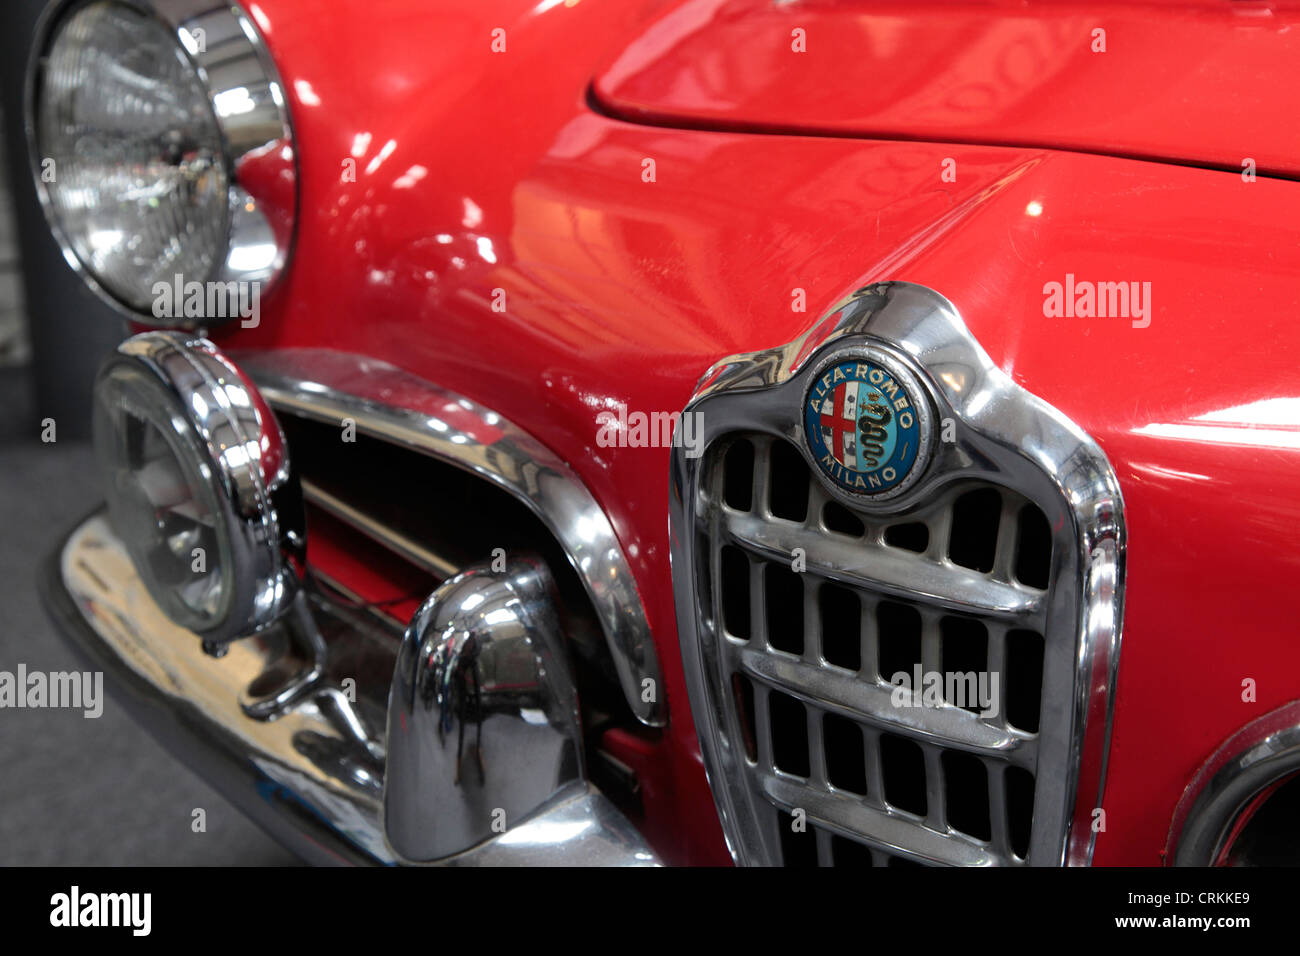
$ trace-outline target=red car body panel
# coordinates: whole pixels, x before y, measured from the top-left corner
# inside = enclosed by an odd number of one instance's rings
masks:
[[[1042,149],[656,128],[596,114],[586,100],[592,78],[645,28],[614,6],[595,3],[328,3],[305,15],[291,0],[260,0],[247,6],[265,34],[289,93],[300,169],[296,245],[287,275],[263,304],[260,327],[219,333],[228,348],[328,347],[381,358],[495,409],[526,428],[570,463],[609,514],[633,568],[664,669],[670,722],[663,735],[618,732],[607,743],[643,780],[646,835],[670,863],[721,863],[728,858],[698,750],[677,643],[668,553],[668,448],[599,448],[596,415],[621,403],[633,411],[680,410],[703,372],[720,356],[787,343],[843,295],[870,280],[896,279],[928,284],[952,300],[998,366],[1092,433],[1114,464],[1125,497],[1130,538],[1125,628],[1098,864],[1158,864],[1174,807],[1201,763],[1242,724],[1300,695],[1300,652],[1283,587],[1300,572],[1293,540],[1300,514],[1300,344],[1293,321],[1300,308],[1300,184],[1206,169]],[[1043,285],[1072,273],[1082,279],[1151,282],[1151,324],[1045,317]],[[931,46],[925,55],[978,81],[983,56],[954,61]],[[1201,89],[1205,110],[1234,108],[1235,89]],[[1184,144],[1171,109],[1147,133]],[[655,69],[686,68],[672,46],[657,55]],[[383,584],[343,569],[361,594]],[[492,53],[492,29],[506,30],[507,52]],[[1196,18],[1170,13],[1170,37]],[[940,179],[944,158],[956,160],[956,182]],[[1243,679],[1257,681],[1257,700],[1242,701]],[[807,312],[792,311],[794,289],[805,290]],[[655,182],[642,181],[645,158],[655,159]],[[496,290],[505,290],[506,311],[492,310]]]
[[[594,88],[605,108],[642,121],[932,141],[1037,146],[1144,157],[1240,170],[1247,157],[1261,170],[1293,178],[1300,174],[1300,129],[1285,120],[1300,108],[1300,87],[1279,78],[1292,77],[1300,54],[1300,10],[1259,2],[1052,3],[988,2],[845,2],[841,0],[764,4],[743,0],[693,0],[673,5],[603,69]]]

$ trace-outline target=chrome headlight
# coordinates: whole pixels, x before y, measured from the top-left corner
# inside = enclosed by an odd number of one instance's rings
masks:
[[[182,324],[186,318],[182,307],[155,308],[159,295],[190,283],[259,283],[259,295],[280,273],[287,259],[296,204],[296,172],[288,114],[279,78],[254,25],[234,4],[200,0],[85,0],[66,5],[51,16],[41,32],[42,52],[30,76],[28,130],[34,173],[44,206],[67,259],[97,293],[141,321],[164,325]],[[189,315],[210,324],[236,314],[223,302],[218,314]]]
[[[303,503],[279,423],[256,389],[209,341],[176,332],[149,332],[127,339],[101,368],[95,387],[94,433],[97,458],[104,475],[110,515],[152,597],[174,622],[216,646],[271,625],[285,611],[296,592],[305,554]]]

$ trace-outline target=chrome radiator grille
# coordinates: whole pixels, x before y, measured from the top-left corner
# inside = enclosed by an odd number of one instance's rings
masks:
[[[1017,492],[987,484],[954,489],[903,522],[863,521],[828,497],[795,448],[781,438],[746,434],[721,443],[705,463],[700,550],[707,555],[705,589],[711,621],[721,622],[724,685],[758,788],[771,807],[763,824],[775,828],[783,863],[884,865],[916,860],[953,864],[1019,863],[1028,858],[1042,682],[1044,589],[1050,579],[1051,535],[1041,511]],[[909,711],[893,706],[891,676],[904,672],[915,687],[915,668],[925,673],[985,675],[985,687],[999,698],[995,715],[979,718],[978,683],[947,687],[962,694],[945,708]],[[801,808],[823,823],[795,829],[791,812]],[[873,834],[873,847],[853,838]]]
[[[697,729],[728,842],[738,862],[772,865],[1005,865],[1081,863],[1091,858],[1091,811],[1101,803],[1122,607],[1123,525],[1118,485],[1099,447],[1051,407],[1017,387],[991,365],[947,301],[922,287],[888,282],[861,290],[806,336],[787,347],[726,360],[709,373],[686,412],[699,415],[706,452],[696,460],[674,451],[673,569],[683,653]],[[944,435],[916,486],[886,503],[833,492],[813,466],[799,428],[804,392],[821,358],[861,347],[914,364]]]

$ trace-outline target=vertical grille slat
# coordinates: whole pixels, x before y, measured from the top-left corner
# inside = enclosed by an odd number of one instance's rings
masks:
[[[759,818],[760,838],[763,843],[769,847],[778,848],[783,862],[785,857],[785,822],[786,815],[781,813],[774,805],[768,805],[760,809]]]
[[[880,678],[878,666],[879,640],[876,618],[878,602],[869,595],[860,593],[861,616],[860,620],[861,638],[860,665],[859,672],[863,680],[877,682]]]
[[[750,443],[753,448],[752,481],[752,494],[750,510],[767,518],[771,517],[768,501],[768,476],[770,465],[770,454],[771,440],[764,436],[757,436]]]
[[[989,783],[989,803],[991,811],[991,842],[999,854],[1005,857],[1012,857],[1005,782],[1005,767],[1000,764],[985,765]]]
[[[884,802],[883,775],[880,756],[880,732],[872,727],[862,727],[865,749],[865,761],[867,785],[866,803],[875,808],[883,808]]]
[[[835,865],[832,844],[833,837],[829,831],[818,828],[816,834],[818,861],[819,866],[827,867]]]
[[[946,830],[949,824],[946,809],[946,795],[944,781],[944,774],[940,759],[943,752],[940,748],[925,746],[923,750],[925,769],[927,808],[926,825],[942,833]]]
[[[766,686],[760,683],[753,684],[755,712],[755,729],[757,745],[757,764],[762,771],[771,772],[774,768],[774,763],[769,705],[770,701],[770,691]]]
[[[1006,675],[1006,627],[998,622],[990,622],[987,628],[987,641],[988,673],[1000,675],[1002,704],[996,719],[998,726],[1005,728],[1009,725],[1006,707],[1007,696]]]
[[[942,642],[939,626],[939,616],[928,609],[921,609],[921,662],[923,671],[927,673],[941,671],[943,663],[942,658]]]
[[[807,708],[806,717],[810,759],[810,784],[820,788],[827,788],[829,784],[823,727],[823,714],[814,708]]]
[[[929,544],[924,556],[931,562],[941,562],[947,554],[952,528],[952,512],[947,506],[936,509],[927,523],[930,530]]]
[[[1022,508],[1011,495],[1003,494],[999,517],[992,572],[997,579],[1010,581],[1015,580],[1014,566],[1019,529],[1019,515]]]
[[[770,648],[770,640],[768,632],[768,621],[764,612],[765,596],[763,564],[746,555],[747,563],[745,571],[748,588],[746,593],[749,625],[748,636],[757,647]]]

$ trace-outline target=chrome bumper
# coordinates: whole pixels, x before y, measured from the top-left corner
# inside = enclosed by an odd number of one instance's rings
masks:
[[[291,641],[280,628],[232,643],[221,659],[204,654],[197,636],[173,624],[151,600],[130,559],[102,512],[96,512],[70,532],[43,567],[39,582],[43,601],[64,637],[91,666],[109,674],[122,702],[175,756],[203,776],[242,811],[295,853],[311,863],[393,865],[401,862],[384,835],[385,711],[403,634],[375,614],[312,594],[311,612],[328,647],[323,674],[266,720],[267,695],[302,669]],[[562,787],[541,809],[467,850],[437,862],[448,865],[654,865],[658,862],[629,821],[584,779]]]

